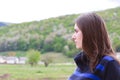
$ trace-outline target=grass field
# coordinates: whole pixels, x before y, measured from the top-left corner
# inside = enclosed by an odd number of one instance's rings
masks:
[[[40,65],[33,67],[32,67],[29,65],[12,65],[4,64],[0,64],[0,80],[65,80],[71,75],[75,68],[75,65],[73,64],[66,65],[64,64],[60,64],[58,65],[52,64],[47,67],[43,66],[45,65]]]

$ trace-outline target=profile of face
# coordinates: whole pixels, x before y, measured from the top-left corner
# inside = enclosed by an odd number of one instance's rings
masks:
[[[74,33],[72,36],[72,38],[75,43],[77,49],[82,49],[82,44],[83,36],[82,31],[78,28],[77,24],[75,24],[74,29],[75,32]]]

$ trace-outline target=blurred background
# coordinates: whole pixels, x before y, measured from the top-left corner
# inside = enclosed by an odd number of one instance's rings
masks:
[[[0,17],[0,80],[65,80],[71,75],[74,70],[76,66],[73,59],[75,55],[80,51],[76,49],[71,37],[74,31],[73,26],[74,28],[74,20],[82,13],[91,12],[95,12],[101,16],[102,16],[106,23],[109,34],[113,48],[119,59],[120,59],[120,0],[89,0],[91,1],[85,0],[0,0],[0,10],[1,8]]]

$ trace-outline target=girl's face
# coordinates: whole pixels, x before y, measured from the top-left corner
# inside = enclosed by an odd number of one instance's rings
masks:
[[[82,45],[83,35],[80,29],[78,28],[77,24],[75,24],[74,29],[75,32],[74,33],[72,36],[72,38],[75,43],[77,49],[82,49]]]

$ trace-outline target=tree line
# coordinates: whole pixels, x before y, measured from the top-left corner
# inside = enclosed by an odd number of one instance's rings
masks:
[[[69,56],[70,57],[74,56],[78,51],[79,50],[76,50],[75,46],[72,40],[71,41],[71,37],[74,31],[73,30],[74,23],[75,19],[81,14],[75,14],[71,15],[67,15],[54,18],[45,19],[45,20],[29,22],[17,24],[12,24],[5,27],[0,27],[0,51],[26,51],[30,49],[34,49],[39,51],[43,54],[47,52],[61,52],[65,55]],[[100,14],[103,17],[106,22],[107,28],[110,36],[111,42],[115,51],[120,51],[120,25],[119,20],[120,22],[120,15],[119,17],[120,11],[119,7],[117,8],[108,10],[99,12],[96,13]]]

